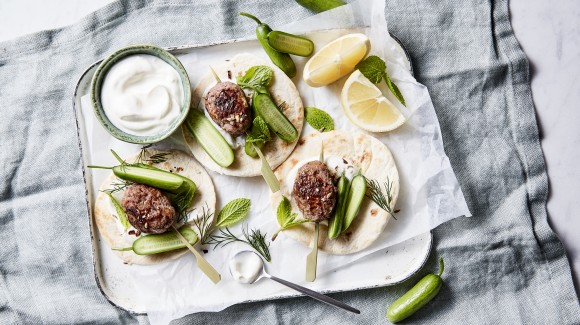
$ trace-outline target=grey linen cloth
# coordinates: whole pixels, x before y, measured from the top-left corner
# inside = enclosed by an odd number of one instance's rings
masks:
[[[176,320],[176,324],[236,323],[271,324],[317,323],[321,324],[386,323],[385,312],[389,304],[425,274],[436,270],[436,259],[442,255],[446,262],[445,285],[435,300],[409,319],[407,323],[466,324],[580,324],[580,310],[564,248],[548,225],[545,205],[548,191],[547,179],[530,90],[528,63],[514,36],[510,25],[507,0],[473,0],[420,1],[388,0],[386,11],[390,31],[399,37],[411,54],[417,79],[429,88],[440,122],[445,148],[473,214],[473,218],[459,218],[434,229],[435,249],[426,267],[415,277],[398,286],[341,293],[332,296],[361,309],[362,315],[352,315],[305,298],[298,298],[232,306],[221,313],[199,313]],[[59,30],[42,32],[0,44],[0,323],[147,323],[146,316],[134,316],[110,305],[99,290],[94,279],[87,210],[72,97],[76,81],[87,66],[119,47],[134,43],[152,43],[164,46],[203,43],[252,35],[255,25],[237,15],[239,11],[252,12],[275,27],[313,14],[292,1],[188,1],[118,1],[92,14],[75,25]]]

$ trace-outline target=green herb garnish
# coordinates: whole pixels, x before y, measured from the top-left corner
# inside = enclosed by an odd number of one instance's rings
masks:
[[[211,233],[214,229],[213,228],[213,214],[207,205],[206,201],[206,206],[202,208],[202,215],[192,221],[193,225],[197,228],[197,232],[199,236],[200,242],[203,245],[208,244],[208,240],[210,237]]]
[[[244,75],[236,78],[237,84],[241,87],[254,89],[254,90],[267,87],[270,83],[273,77],[273,72],[271,68],[266,66],[254,66],[249,68]]]
[[[311,222],[310,220],[306,219],[295,220],[298,215],[297,213],[291,211],[291,206],[290,202],[288,198],[282,195],[282,200],[279,204],[277,208],[277,219],[279,226],[280,224],[280,229],[275,232],[271,240],[274,241],[280,232],[287,229],[304,223]]]
[[[356,68],[368,79],[373,83],[377,84],[384,79],[388,87],[401,104],[405,106],[405,100],[402,94],[399,89],[396,85],[389,77],[386,71],[386,63],[382,59],[377,56],[369,56],[358,64],[357,63]]]
[[[367,193],[366,196],[370,198],[374,202],[385,211],[389,213],[395,220],[397,220],[394,216],[391,206],[392,198],[392,182],[390,182],[388,178],[386,182],[384,183],[385,193],[381,190],[380,184],[375,180],[370,180],[366,177],[367,186],[370,193]]]
[[[308,124],[310,124],[313,128],[322,132],[325,132],[334,130],[334,122],[332,118],[328,113],[323,110],[313,107],[306,107],[305,110],[305,118]]]
[[[245,218],[248,214],[250,209],[251,203],[249,199],[245,198],[238,198],[233,200],[226,204],[218,214],[218,218],[216,224],[217,227],[225,227],[230,226],[240,221]]]
[[[213,248],[222,247],[234,242],[241,242],[246,244],[250,246],[266,259],[266,261],[270,262],[271,258],[269,250],[269,243],[267,243],[266,234],[262,234],[259,229],[251,229],[251,231],[248,231],[247,225],[243,225],[242,232],[243,238],[240,238],[233,234],[228,227],[222,228],[219,229],[219,234],[211,236],[209,243],[217,245]]]

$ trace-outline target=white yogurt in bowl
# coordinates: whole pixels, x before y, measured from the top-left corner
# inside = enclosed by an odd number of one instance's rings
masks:
[[[155,56],[147,54],[134,54],[126,57],[113,65],[106,74],[101,88],[101,100],[104,111],[111,123],[124,132],[139,136],[151,136],[164,131],[179,117],[181,108],[184,102],[184,94],[180,76],[174,68],[163,60]]]
[[[179,128],[189,112],[191,96],[191,87],[188,75],[183,66],[176,57],[164,49],[151,45],[133,45],[118,50],[105,58],[97,68],[92,80],[90,94],[95,114],[100,123],[112,136],[122,141],[139,144],[146,144],[158,142],[166,138]]]

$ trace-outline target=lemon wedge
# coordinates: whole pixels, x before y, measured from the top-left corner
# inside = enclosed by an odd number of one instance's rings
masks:
[[[311,58],[306,64],[304,68],[303,78],[306,83],[313,87],[319,87],[327,85],[337,80],[353,71],[356,65],[367,55],[370,50],[370,40],[365,34],[355,33],[343,36],[331,42],[325,46],[315,54]]]
[[[373,132],[385,132],[393,130],[405,123],[406,119],[401,113],[396,106],[385,97],[377,86],[370,82],[358,69],[349,76],[344,85],[341,92],[341,104],[346,115],[352,123],[365,130]]]

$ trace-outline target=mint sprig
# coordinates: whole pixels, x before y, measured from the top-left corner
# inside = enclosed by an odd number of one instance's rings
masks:
[[[394,82],[390,79],[386,71],[386,62],[377,56],[369,56],[358,64],[357,63],[356,68],[368,79],[373,83],[377,84],[384,79],[387,86],[400,103],[405,106],[405,100],[401,92]]]
[[[230,226],[240,221],[246,217],[249,212],[251,204],[250,200],[246,198],[238,198],[233,200],[226,204],[218,214],[218,218],[216,224],[217,227],[225,227]]]
[[[263,89],[269,86],[273,77],[273,72],[271,68],[267,66],[253,66],[248,69],[244,75],[236,78],[236,81],[238,85],[244,88],[257,89]]]
[[[332,118],[328,113],[323,110],[313,107],[306,107],[305,110],[305,118],[308,124],[312,126],[313,128],[322,132],[325,132],[334,130],[334,122]]]
[[[298,215],[297,213],[291,211],[291,206],[290,202],[288,198],[282,195],[282,200],[279,204],[277,208],[277,220],[281,228],[272,236],[272,241],[274,241],[278,234],[280,232],[284,230],[310,221],[311,220],[305,219],[295,220]]]

